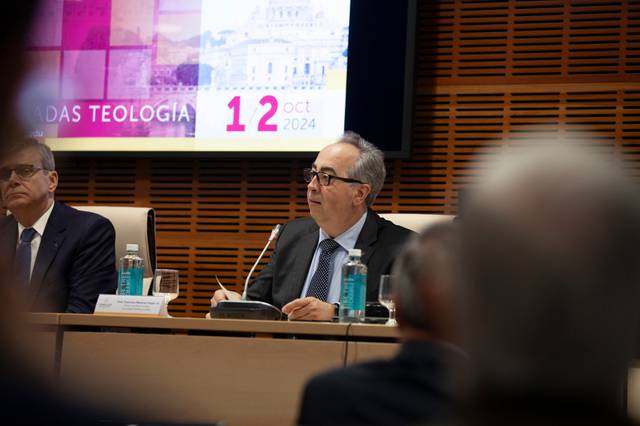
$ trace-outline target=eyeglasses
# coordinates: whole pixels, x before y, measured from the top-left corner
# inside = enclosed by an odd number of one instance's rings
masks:
[[[331,184],[332,179],[337,179],[349,183],[355,183],[364,184],[361,181],[354,179],[336,176],[328,174],[324,172],[319,172],[309,168],[305,168],[303,171],[303,175],[305,182],[310,183],[314,177],[317,177],[318,181],[321,186],[327,186]]]
[[[9,181],[9,180],[13,171],[19,179],[24,180],[28,179],[32,176],[39,171],[51,171],[48,169],[27,164],[20,164],[13,167],[8,167],[0,168],[0,181]]]

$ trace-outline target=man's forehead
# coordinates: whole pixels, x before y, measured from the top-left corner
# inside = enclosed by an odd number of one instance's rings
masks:
[[[0,161],[0,166],[14,166],[20,164],[26,164],[40,166],[40,157],[38,152],[35,148],[29,147],[12,153],[10,154]]]
[[[350,167],[356,160],[358,156],[358,149],[348,144],[340,143],[335,143],[324,148],[320,151],[313,164],[317,170],[329,169],[333,170],[346,169]]]

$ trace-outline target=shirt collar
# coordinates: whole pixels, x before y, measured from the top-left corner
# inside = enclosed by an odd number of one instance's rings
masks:
[[[52,203],[51,205],[43,214],[34,224],[31,228],[32,228],[37,232],[39,236],[43,236],[46,225],[50,216],[55,203]],[[18,240],[22,232],[26,228],[18,222]]]
[[[359,235],[363,227],[367,217],[368,210],[363,213],[363,214],[358,221],[347,230],[333,239],[343,248],[348,251],[350,249],[354,248],[357,241]],[[320,227],[318,244],[324,240],[332,238]]]

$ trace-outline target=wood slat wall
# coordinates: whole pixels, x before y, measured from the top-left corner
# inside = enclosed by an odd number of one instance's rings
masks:
[[[566,138],[584,137],[583,130],[589,129],[591,141],[620,156],[636,174],[640,174],[640,0],[613,1],[593,0],[419,1],[417,21],[414,132],[411,159],[387,161],[389,177],[374,207],[380,212],[456,213],[459,189],[472,184],[483,164],[472,160],[482,152],[498,151],[515,139],[526,138],[531,125]],[[61,183],[57,198],[68,203],[153,206],[157,212],[158,265],[181,270],[181,296],[171,304],[173,316],[202,316],[207,310],[214,287],[214,273],[234,290],[240,288],[272,225],[308,214],[301,169],[309,163],[305,160],[264,160],[75,158],[59,160]]]

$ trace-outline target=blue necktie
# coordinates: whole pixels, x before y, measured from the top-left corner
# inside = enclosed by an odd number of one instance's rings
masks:
[[[319,243],[319,246],[321,250],[319,262],[316,270],[313,275],[308,289],[306,295],[308,297],[315,297],[320,300],[326,301],[328,296],[333,268],[333,254],[340,245],[334,239],[326,239]]]
[[[32,228],[25,228],[20,235],[20,242],[16,250],[14,262],[16,274],[16,278],[19,284],[21,284],[24,288],[28,286],[30,280],[31,260],[31,242],[37,232]]]

